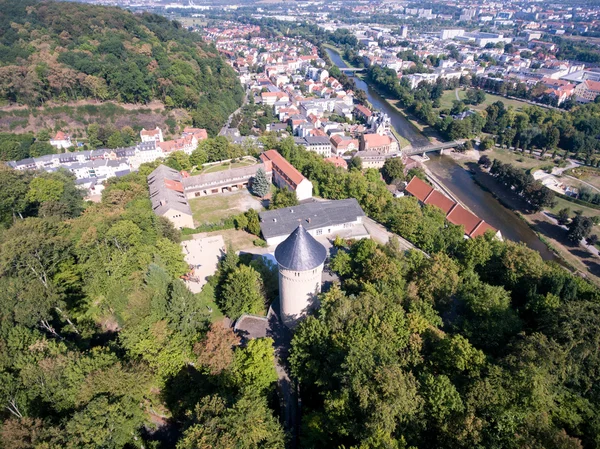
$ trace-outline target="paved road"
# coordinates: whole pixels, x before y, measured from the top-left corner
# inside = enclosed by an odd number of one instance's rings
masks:
[[[229,129],[231,122],[234,116],[240,112],[244,106],[248,103],[249,99],[248,94],[249,96],[249,90],[246,90],[246,91],[242,105],[228,117],[228,119],[225,125],[223,126],[218,135],[221,136],[226,135],[227,128],[228,129]]]

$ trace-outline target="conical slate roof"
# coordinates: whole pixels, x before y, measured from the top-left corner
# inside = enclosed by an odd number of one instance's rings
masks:
[[[283,267],[289,270],[296,271],[304,271],[313,269],[322,264],[325,260],[327,255],[327,249],[308,233],[302,225],[299,225],[293,233],[284,241],[278,245],[275,251],[275,257],[278,263]]]

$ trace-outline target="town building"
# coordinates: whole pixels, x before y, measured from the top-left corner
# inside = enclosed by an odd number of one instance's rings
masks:
[[[329,137],[325,136],[308,136],[303,138],[296,138],[295,141],[296,144],[304,146],[308,151],[312,151],[326,158],[330,157],[332,152],[332,145]]]
[[[586,103],[594,101],[598,95],[600,95],[600,81],[585,80],[585,81],[575,87],[574,92],[576,96],[577,101],[582,103]]]
[[[313,187],[311,182],[307,179],[283,157],[275,150],[268,150],[261,154],[261,160],[264,162],[271,161],[272,164],[273,182],[278,188],[285,188],[296,193],[298,201],[301,201],[312,198],[312,191]]]
[[[165,217],[170,220],[177,229],[187,228],[194,228],[193,218],[191,209],[184,192],[183,181],[182,175],[177,171],[161,164],[147,177],[151,203],[153,211],[156,215]]]
[[[363,134],[361,138],[360,145],[360,151],[374,151],[385,154],[394,153],[399,150],[397,141],[388,135],[372,134]]]
[[[325,201],[313,201],[286,208],[267,211],[259,213],[261,230],[263,237],[269,246],[278,244],[284,241],[300,223],[313,237],[338,235],[349,238],[364,238],[370,235],[362,224],[365,214],[355,198],[341,200]]]
[[[60,150],[69,148],[73,146],[70,136],[61,131],[58,131],[53,139],[50,140],[50,145]]]
[[[153,130],[146,130],[144,127],[140,132],[140,137],[142,142],[164,142],[162,130],[158,127],[157,127]]]
[[[332,151],[337,155],[342,155],[348,152],[353,152],[358,151],[360,145],[358,140],[350,137],[338,135],[333,135],[335,136],[331,136],[330,140],[332,147]]]
[[[193,176],[184,176],[182,182],[185,195],[188,199],[241,190],[246,189],[251,185],[252,180],[259,169],[263,169],[270,183],[272,176],[272,165],[270,161],[265,162],[245,167],[235,168],[218,172],[202,174]]]
[[[302,224],[296,224],[296,229],[282,242],[278,245],[275,251],[275,258],[278,264],[279,278],[280,316],[284,324],[290,328],[294,328],[302,318],[318,306],[317,296],[321,289],[323,267],[328,254],[325,247],[309,234]]]

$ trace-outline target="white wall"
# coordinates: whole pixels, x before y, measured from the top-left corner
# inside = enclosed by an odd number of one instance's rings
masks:
[[[285,269],[279,264],[279,291],[281,306],[281,317],[284,324],[291,328],[295,327],[299,320],[318,305],[316,297],[321,289],[323,263],[321,265],[312,270],[297,272]]]

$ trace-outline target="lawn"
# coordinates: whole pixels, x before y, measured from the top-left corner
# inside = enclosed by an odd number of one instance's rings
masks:
[[[571,202],[559,197],[556,197],[556,206],[547,209],[552,213],[557,214],[559,210],[565,208],[569,208],[572,212],[571,214],[572,216],[574,211],[582,211],[583,215],[589,217],[596,216],[600,216],[600,210],[592,208],[575,203]]]
[[[238,162],[228,162],[221,164],[208,166],[198,172],[197,174],[201,174],[212,173],[223,171],[230,169],[238,168],[255,165],[257,161],[246,159]]]
[[[595,187],[600,189],[600,170],[595,168],[589,167],[576,167],[565,172],[565,174],[570,175],[588,183]]]
[[[526,106],[530,106],[528,103],[518,100],[506,98],[498,95],[490,94],[486,92],[486,99],[480,104],[475,106],[469,105],[472,109],[480,111],[485,109],[490,105],[498,101],[502,101],[506,107],[511,106],[516,110],[520,110]],[[441,105],[439,109],[450,109],[453,103],[456,99],[456,90],[449,90],[444,92],[440,100]],[[460,88],[459,87],[458,92],[459,99],[464,100],[466,97],[466,91]]]
[[[231,246],[234,251],[247,250],[255,247],[253,242],[259,237],[242,230],[228,229],[226,230],[213,231],[206,233],[200,233],[203,237],[208,237],[217,235],[221,235],[227,247]],[[192,240],[195,235],[187,235],[182,237],[183,240]]]
[[[252,208],[258,210],[262,210],[262,206],[259,200],[251,195],[247,190],[236,192],[224,193],[198,198],[194,198],[189,201],[192,211],[194,220],[199,224],[210,223],[214,223]]]
[[[554,165],[551,160],[540,160],[531,156],[527,153],[524,154],[520,152],[511,151],[507,149],[503,149],[496,147],[479,154],[485,154],[492,160],[497,159],[503,163],[509,163],[516,167],[527,170],[531,169],[535,170],[548,165]]]
[[[206,310],[210,315],[210,321],[215,322],[219,321],[224,318],[223,314],[220,310],[215,301],[215,292],[214,288],[208,283],[203,286],[203,287],[201,292],[196,294],[196,298],[203,308],[206,308]]]

